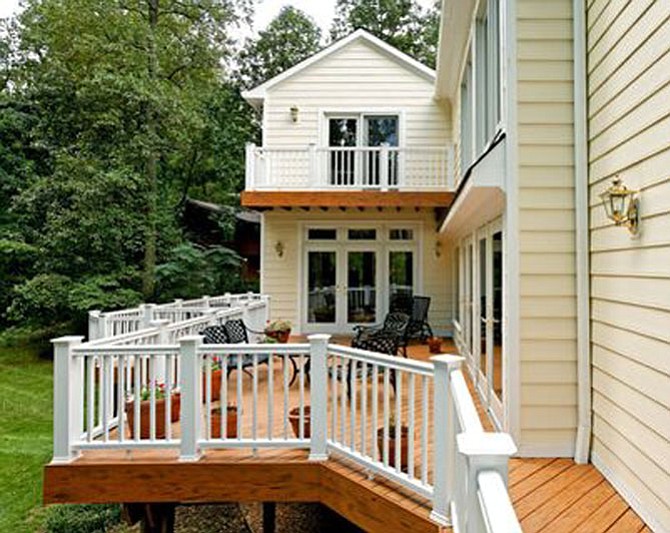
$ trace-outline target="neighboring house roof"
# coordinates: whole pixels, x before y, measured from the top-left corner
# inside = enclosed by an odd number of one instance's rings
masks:
[[[392,46],[363,29],[359,29],[339,40],[262,84],[248,91],[243,91],[242,96],[253,105],[262,104],[268,90],[298,73],[349,45],[359,41],[364,41],[391,58],[401,65],[423,77],[428,81],[434,82],[436,75],[434,70]]]
[[[260,224],[261,220],[260,213],[255,211],[243,208],[217,204],[194,199],[192,198],[187,198],[186,202],[198,208],[215,213],[226,214],[232,212],[238,220],[248,223],[255,224]]]

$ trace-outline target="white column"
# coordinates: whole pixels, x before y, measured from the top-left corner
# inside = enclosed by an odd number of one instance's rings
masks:
[[[167,327],[170,321],[166,319],[160,319],[158,320],[154,320],[150,322],[149,327],[155,328],[159,328],[157,343],[159,345],[165,345],[169,344]],[[160,383],[165,383],[166,375],[166,356],[160,356],[155,359],[155,380]]]
[[[140,304],[141,322],[140,329],[146,329],[151,327],[151,324],[154,319],[154,310],[157,304]]]
[[[315,334],[308,337],[310,345],[310,409],[311,439],[309,461],[322,461],[328,459],[327,446],[327,407],[328,373],[327,367],[328,343],[331,337],[325,334]]]
[[[454,481],[453,476],[455,461],[455,435],[449,430],[453,428],[452,420],[455,415],[453,411],[453,402],[450,397],[451,385],[450,387],[451,372],[460,368],[463,358],[455,355],[441,355],[430,358],[434,365],[434,381],[433,394],[434,418],[433,422],[434,440],[433,453],[434,481],[433,507],[430,517],[436,522],[443,525],[451,525],[449,510],[454,492]]]
[[[197,461],[200,457],[198,442],[200,436],[201,414],[201,400],[202,396],[201,387],[202,380],[200,358],[198,352],[199,347],[202,343],[203,336],[196,335],[181,337],[180,342],[181,378],[181,408],[180,417],[181,439],[180,461],[188,462]]]
[[[88,341],[92,341],[100,338],[100,334],[101,310],[91,310],[88,314]]]
[[[458,510],[458,521],[462,531],[466,533],[478,533],[486,530],[479,504],[477,475],[483,471],[494,471],[500,474],[506,486],[508,481],[508,464],[510,456],[516,453],[517,449],[510,435],[503,433],[471,433],[458,434],[457,439],[458,452],[466,457],[466,479],[458,481],[467,487],[465,510]],[[511,532],[520,531],[517,522],[504,529]]]
[[[203,297],[202,295],[203,307],[208,308],[210,307],[210,296],[208,295],[204,295]]]
[[[72,449],[72,444],[79,439],[83,430],[84,409],[83,398],[83,359],[73,357],[72,349],[81,344],[84,337],[80,336],[67,336],[51,340],[54,347],[54,375],[53,462],[68,462],[77,457],[78,453]]]
[[[255,186],[255,153],[256,145],[253,143],[248,143],[245,145],[246,159],[245,189],[246,190],[254,190]]]

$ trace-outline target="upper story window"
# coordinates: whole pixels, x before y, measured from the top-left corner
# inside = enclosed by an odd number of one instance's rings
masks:
[[[465,171],[482,152],[494,137],[501,119],[501,61],[500,0],[487,0],[483,11],[477,18],[467,64],[463,72],[461,87],[461,173]]]

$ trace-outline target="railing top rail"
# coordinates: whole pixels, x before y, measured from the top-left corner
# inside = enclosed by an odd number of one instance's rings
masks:
[[[88,347],[104,345],[108,346],[115,345],[133,340],[139,340],[157,335],[161,330],[157,327],[146,328],[138,330],[128,333],[120,335],[100,338],[82,344],[82,346]]]
[[[484,430],[477,412],[476,407],[469,392],[462,370],[456,370],[451,373],[451,391],[454,400],[456,412],[459,420],[460,426],[463,432],[483,432]]]
[[[224,354],[228,355],[247,354],[270,354],[309,355],[310,351],[310,345],[305,343],[282,344],[278,343],[255,343],[241,344],[201,344],[198,350],[199,353],[211,355]]]
[[[522,530],[510,499],[507,487],[500,473],[492,470],[490,471],[482,471],[477,475],[478,495],[479,502],[487,533],[521,533]]]
[[[330,344],[328,348],[330,354],[341,356],[351,359],[375,363],[395,369],[409,371],[420,375],[433,376],[434,368],[432,363],[425,362],[408,359],[397,356],[392,356],[370,351],[333,344]]]
[[[132,308],[120,310],[102,312],[102,315],[108,318],[114,318],[141,317],[142,310],[138,307],[136,308]]]
[[[89,345],[82,345],[75,347],[72,351],[73,355],[78,356],[111,355],[136,355],[140,356],[147,355],[171,355],[179,353],[179,345],[124,345],[120,346],[114,345],[97,345],[93,346]]]

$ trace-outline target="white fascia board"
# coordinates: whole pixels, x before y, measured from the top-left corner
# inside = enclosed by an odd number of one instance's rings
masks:
[[[341,39],[262,84],[250,90],[242,92],[243,98],[253,105],[261,105],[266,97],[268,90],[317,62],[358,40],[364,40],[399,63],[406,68],[413,71],[423,77],[428,81],[434,84],[436,77],[435,71],[380,39],[363,29],[359,29]]]

